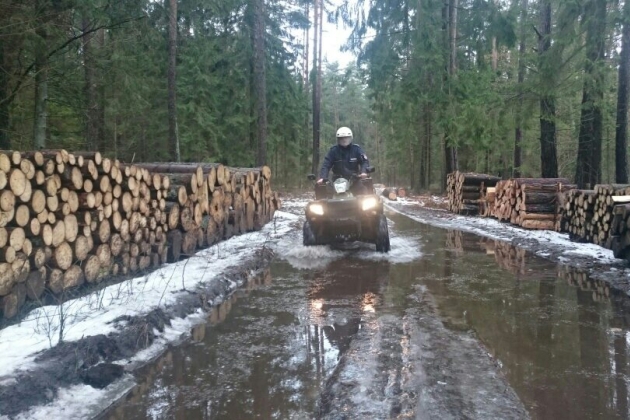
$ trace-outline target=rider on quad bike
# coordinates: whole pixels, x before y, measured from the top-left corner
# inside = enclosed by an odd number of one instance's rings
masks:
[[[368,178],[368,173],[374,172],[374,168],[368,166],[368,158],[359,146],[352,144],[352,132],[348,127],[342,127],[337,132],[337,145],[332,147],[325,158],[318,178],[312,173],[308,178],[317,182],[315,186],[315,201],[309,202],[306,208],[306,220],[303,227],[303,242],[304,246],[323,245],[358,241],[376,244],[376,252],[388,252],[390,248],[388,227],[381,199],[375,194],[371,178]],[[334,179],[332,184],[327,178],[332,168]]]
[[[353,143],[353,133],[348,127],[340,127],[336,134],[337,140],[337,144],[331,148],[324,159],[319,175],[318,184],[323,184],[328,178],[329,173],[332,168],[333,174],[333,181],[341,177],[351,179],[354,175],[362,179],[367,178],[367,169],[369,162],[367,156],[359,145]],[[351,191],[354,195],[360,195],[366,193],[365,189],[360,182],[352,184]]]

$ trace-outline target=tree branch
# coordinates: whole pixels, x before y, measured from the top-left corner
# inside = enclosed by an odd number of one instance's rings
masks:
[[[532,25],[533,29],[536,33],[539,39],[539,40],[543,38],[543,36],[536,27],[535,25]]]

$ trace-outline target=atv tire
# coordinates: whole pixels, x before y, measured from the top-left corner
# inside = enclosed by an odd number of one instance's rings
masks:
[[[376,239],[375,243],[377,252],[386,253],[390,251],[390,243],[388,227],[387,222],[385,215],[381,215],[378,220],[377,225],[377,230]]]
[[[312,246],[317,245],[317,242],[315,234],[309,221],[305,221],[303,227],[303,245],[306,246]]]

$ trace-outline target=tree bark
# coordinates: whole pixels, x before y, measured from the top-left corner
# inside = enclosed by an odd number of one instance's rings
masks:
[[[178,134],[176,100],[176,68],[177,46],[177,0],[164,0],[169,2],[169,28],[168,57],[168,109],[169,131],[169,151],[177,162],[181,160]]]
[[[599,65],[604,59],[605,52],[606,0],[591,0],[585,5],[584,16],[587,25],[586,36],[586,54],[585,77],[583,93],[576,173],[576,182],[579,188],[584,188],[588,183],[592,186],[600,182],[601,176],[602,136],[603,119],[601,104],[603,99],[604,77]]]
[[[35,70],[35,106],[34,119],[33,142],[35,150],[44,149],[46,146],[47,112],[48,90],[48,68],[45,46],[45,33],[43,31],[37,31],[42,39],[40,42],[44,45],[38,46]]]
[[[320,76],[319,72],[318,57],[319,51],[318,47],[319,43],[319,36],[320,32],[319,27],[320,18],[319,20],[320,0],[314,0],[314,31],[313,54],[313,90],[312,94],[313,104],[313,140],[312,144],[313,148],[312,167],[312,173],[317,174],[319,171],[319,161],[320,157],[319,153],[320,143],[320,101],[318,87],[318,80]]]
[[[628,125],[628,97],[630,92],[629,87],[630,82],[629,77],[630,73],[630,1],[626,0],[624,3],[623,16],[622,39],[618,77],[617,108],[616,131],[615,168],[616,166],[615,181],[618,183],[628,183],[627,131]]]
[[[446,11],[443,15],[448,14],[447,18],[448,38],[449,63],[448,68],[448,75],[449,85],[453,82],[455,78],[457,69],[457,20],[458,0],[450,0]],[[458,160],[457,149],[452,144],[452,137],[447,133],[444,140],[445,161],[446,161],[445,169],[447,174],[458,170]],[[451,93],[451,88],[449,87],[449,96]]]
[[[518,106],[516,118],[515,139],[514,147],[513,170],[513,177],[517,178],[521,176],[522,154],[522,150],[521,146],[522,142],[523,102],[523,86],[525,75],[526,30],[528,9],[528,0],[521,0],[521,30],[519,48],[518,81]]]
[[[555,112],[555,98],[552,92],[541,95],[540,104],[541,113],[540,118],[541,165],[541,175],[545,178],[554,178],[558,176]],[[551,9],[551,4],[550,0],[540,0],[540,7],[539,54],[539,64],[542,76],[549,71],[549,62],[548,52],[551,46],[551,30],[552,26]]]
[[[10,149],[9,132],[8,134],[9,126],[9,72],[5,69],[4,71],[0,71],[0,148],[5,149]],[[6,44],[0,37],[0,65],[5,67],[5,52]]]
[[[86,149],[90,151],[94,151],[98,150],[98,140],[97,113],[98,103],[96,99],[96,85],[95,64],[92,41],[94,36],[92,32],[84,36],[82,44],[84,60],[85,82],[86,119],[85,123]],[[89,27],[89,19],[83,18],[83,31],[88,33]]]
[[[266,89],[265,40],[265,27],[264,0],[253,0],[254,16],[254,34],[253,38],[254,42],[253,48],[254,54],[254,80],[256,101],[257,121],[257,165],[264,165],[267,159],[266,154],[267,128],[267,112]]]

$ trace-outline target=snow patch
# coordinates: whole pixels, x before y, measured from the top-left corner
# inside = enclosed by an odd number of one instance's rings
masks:
[[[385,204],[388,209],[406,216],[421,223],[437,226],[442,228],[453,229],[470,232],[482,236],[507,242],[511,242],[514,238],[529,240],[536,240],[541,243],[545,243],[566,248],[565,254],[576,254],[589,257],[601,263],[615,263],[619,261],[613,257],[613,252],[594,244],[578,243],[571,241],[568,234],[560,233],[553,231],[532,231],[526,230],[500,222],[494,219],[484,218],[475,218],[455,215],[451,218],[445,219],[434,217],[426,218],[390,204]]]

